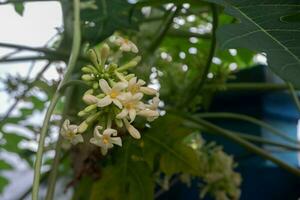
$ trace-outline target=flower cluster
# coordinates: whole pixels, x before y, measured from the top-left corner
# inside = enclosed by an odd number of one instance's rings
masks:
[[[77,114],[85,119],[79,126],[75,125],[71,125],[69,120],[65,121],[61,131],[62,136],[73,144],[84,142],[81,133],[86,132],[89,127],[94,127],[93,136],[90,140],[91,143],[100,147],[103,155],[107,154],[108,150],[115,145],[122,146],[122,141],[120,136],[118,136],[118,130],[124,127],[133,138],[137,139],[141,139],[141,133],[132,125],[138,115],[143,117],[148,121],[152,121],[159,116],[158,105],[160,101],[158,92],[154,89],[146,86],[146,82],[138,78],[133,74],[128,74],[128,69],[136,66],[141,59],[138,55],[128,62],[120,66],[115,63],[111,62],[110,51],[110,47],[105,43],[99,47],[89,50],[88,54],[93,64],[82,67],[82,80],[91,88],[85,92],[83,96],[83,100],[88,106]],[[138,49],[134,43],[124,38],[118,37],[113,44],[119,46],[119,51],[126,52],[137,53]],[[149,103],[145,103],[147,99]],[[105,128],[101,134],[103,127]]]

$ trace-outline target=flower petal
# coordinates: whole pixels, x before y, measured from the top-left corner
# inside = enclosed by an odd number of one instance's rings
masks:
[[[82,143],[84,141],[82,135],[80,134],[79,134],[75,135],[76,136],[72,139],[71,143],[74,145],[79,144],[77,143]]]
[[[134,109],[130,109],[129,112],[129,116],[131,121],[129,122],[133,122],[136,116],[136,110]]]
[[[111,104],[112,103],[112,99],[108,96],[105,96],[105,97],[99,100],[98,99],[97,106],[100,107],[104,107]]]
[[[121,102],[117,99],[112,99],[112,101],[118,108],[122,109],[123,106],[122,106]]]
[[[112,139],[111,137],[111,142],[116,145],[121,146],[122,146],[122,141],[120,137],[113,137]]]
[[[112,89],[114,91],[119,92],[127,87],[127,83],[125,82],[119,82],[115,84]]]
[[[111,88],[107,82],[106,80],[102,79],[99,80],[99,85],[101,89],[105,94],[109,94],[111,92]]]
[[[62,128],[65,130],[67,130],[70,124],[70,121],[67,119],[66,119],[63,124]]]
[[[130,87],[136,84],[137,80],[137,77],[134,77],[130,79],[128,83],[128,87],[129,85]]]
[[[123,108],[123,109],[120,113],[115,116],[119,119],[125,118],[128,114],[128,110],[125,108]]]
[[[109,136],[113,135],[117,135],[117,130],[109,128],[108,128],[104,130],[103,135],[109,135]]]

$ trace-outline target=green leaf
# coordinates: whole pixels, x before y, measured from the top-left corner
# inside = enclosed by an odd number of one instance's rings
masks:
[[[236,0],[207,0],[219,4],[225,7],[225,12],[237,18],[240,22],[236,24],[221,26],[217,32],[217,37],[220,43],[220,48],[245,48],[261,52],[265,52],[267,56],[269,67],[279,76],[285,80],[293,83],[296,87],[300,87],[300,81],[299,77],[300,73],[300,50],[299,46],[300,42],[300,25],[299,21],[295,20],[300,7],[300,2],[297,0],[289,0],[285,1],[277,0],[269,0],[265,1],[255,0],[246,0],[242,1]]]
[[[14,8],[17,13],[21,16],[23,16],[24,8],[25,8],[23,3],[14,3]]]
[[[2,193],[4,188],[5,188],[5,187],[9,182],[7,179],[1,176],[0,177],[0,193]]]
[[[131,10],[133,5],[128,3],[127,1],[121,0],[113,0],[115,1],[107,0],[96,0],[97,9],[82,9],[81,16],[82,20],[86,22],[83,28],[83,40],[87,41],[93,45],[98,43],[106,38],[111,35],[117,30],[132,29],[137,29],[138,27],[135,22],[140,18],[143,18],[139,11],[136,10],[135,12],[131,13]]]
[[[0,169],[3,170],[9,170],[13,168],[12,166],[3,160],[0,160]]]
[[[153,124],[150,130],[144,134],[144,150],[143,148],[144,158],[148,164],[153,168],[155,164],[154,161],[157,156],[159,159],[159,167],[161,171],[167,175],[172,175],[176,173],[186,173],[194,175],[198,175],[200,172],[201,163],[200,161],[200,157],[197,151],[191,148],[184,143],[183,144],[183,139],[191,133],[192,133],[192,130],[183,126],[182,120],[169,114],[157,120]]]
[[[139,142],[135,141],[131,138],[129,138],[123,141],[123,147],[118,150],[114,156],[116,159],[115,163],[104,168],[102,172],[102,176],[100,180],[96,182],[93,186],[91,195],[90,200],[106,200],[108,199],[113,200],[125,199],[123,200],[150,200],[154,199],[153,195],[154,191],[154,183],[153,176],[151,170],[147,164],[142,160],[140,155],[141,149]]]

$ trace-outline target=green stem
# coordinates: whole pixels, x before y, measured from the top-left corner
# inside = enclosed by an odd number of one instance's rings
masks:
[[[299,144],[299,142],[293,138],[290,137],[285,134],[272,126],[260,120],[256,119],[256,118],[241,114],[234,113],[220,112],[213,112],[211,113],[205,113],[197,114],[196,116],[203,118],[230,118],[232,119],[246,121],[255,124],[264,128],[269,131],[275,135],[295,144]]]
[[[298,96],[292,84],[290,83],[286,84],[288,85],[290,92],[295,103],[299,112],[300,112],[300,104]]]
[[[56,61],[60,61],[65,59],[61,57],[62,58],[47,56],[29,56],[27,57],[22,57],[6,59],[1,59],[0,62],[1,63],[19,62],[29,61],[38,60],[43,60]]]
[[[152,43],[148,50],[150,52],[154,52],[159,45],[162,41],[164,37],[167,33],[170,28],[171,24],[172,25],[174,17],[180,12],[181,8],[181,6],[179,6],[173,11],[172,11],[174,7],[171,7],[169,11],[169,13],[164,21],[160,27],[160,28],[157,33],[155,38],[154,38]]]
[[[38,200],[39,183],[41,170],[40,172],[42,161],[42,157],[44,146],[44,142],[48,128],[49,123],[51,115],[58,101],[60,96],[60,92],[59,92],[62,85],[63,85],[68,81],[75,66],[77,58],[79,54],[80,48],[81,33],[80,32],[80,0],[73,0],[74,4],[74,20],[73,31],[74,35],[73,36],[73,41],[71,53],[68,64],[67,71],[64,77],[64,78],[59,85],[52,99],[49,107],[46,113],[46,114],[40,136],[38,149],[36,157],[35,165],[34,170],[34,179],[33,184],[32,199],[34,200]]]
[[[16,3],[20,3],[20,0],[8,0],[10,1],[0,2],[0,5],[12,4]],[[22,0],[22,4],[24,2],[42,2],[49,1],[47,2],[54,1],[60,1],[58,0]]]
[[[296,168],[289,166],[289,165],[273,156],[264,150],[256,146],[236,135],[232,132],[215,125],[205,120],[196,118],[190,116],[186,116],[190,121],[194,122],[199,125],[199,128],[203,128],[207,131],[217,134],[229,139],[242,146],[251,152],[252,152],[266,159],[271,161],[276,164],[280,167],[297,176],[300,176],[300,170]]]
[[[286,84],[282,84],[264,83],[252,83],[243,82],[239,83],[235,83],[217,84],[207,84],[203,86],[203,89],[210,90],[214,90],[225,91],[229,90],[238,91],[243,91],[247,90],[247,92],[250,91],[255,91],[253,92],[262,91],[278,91],[285,90],[289,89],[289,86]]]
[[[283,148],[288,150],[295,151],[300,151],[300,147],[293,146],[277,142],[265,139],[261,137],[248,134],[244,133],[237,132],[235,131],[230,131],[233,133],[237,135],[242,138],[246,139],[246,140],[254,142],[259,143],[270,145]]]
[[[207,73],[208,75],[211,66],[212,60],[214,56],[216,49],[217,42],[216,35],[216,31],[219,23],[217,7],[213,4],[210,4],[212,12],[213,22],[212,21],[213,26],[212,33],[212,39],[209,53],[206,64],[202,72],[202,75],[198,84],[196,87],[196,92],[192,93],[194,94],[193,98],[197,93],[197,91],[200,91],[205,82],[207,78]]]
[[[60,133],[55,148],[55,157],[54,157],[52,166],[49,179],[48,182],[48,187],[45,200],[52,200],[55,192],[55,188],[58,171],[58,169],[60,158],[61,147],[63,138],[62,137]],[[62,117],[60,124],[60,130],[61,130],[63,123],[70,108],[71,104],[70,105],[71,100],[72,90],[68,90],[66,94],[66,99],[63,110]]]

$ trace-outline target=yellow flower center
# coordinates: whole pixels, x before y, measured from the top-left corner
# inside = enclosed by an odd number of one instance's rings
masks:
[[[112,98],[116,98],[118,95],[118,93],[114,91],[113,90],[110,94],[111,99]]]
[[[129,102],[124,105],[124,106],[126,109],[130,109],[134,108],[134,104],[131,102]]]
[[[131,87],[130,90],[131,93],[135,93],[139,92],[140,88],[138,85],[135,85]]]
[[[105,135],[104,135],[102,139],[104,144],[109,144],[109,136]]]

